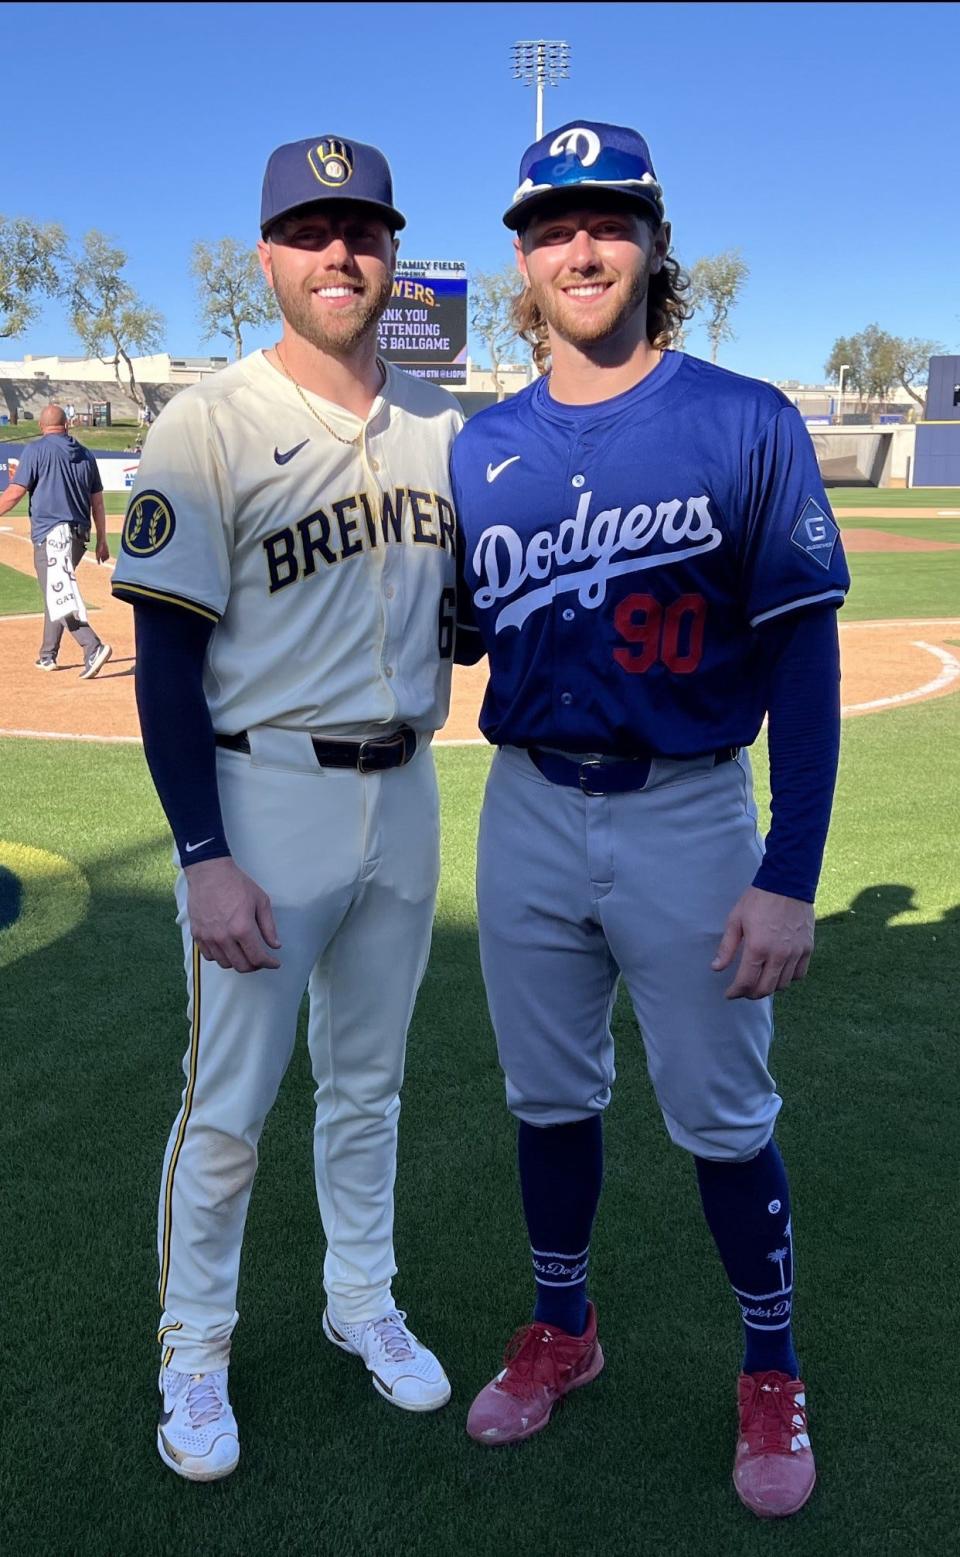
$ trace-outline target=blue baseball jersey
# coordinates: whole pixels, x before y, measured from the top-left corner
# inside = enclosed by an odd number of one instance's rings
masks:
[[[615,398],[585,406],[567,406],[551,398],[547,379],[472,418],[457,438],[452,455],[453,486],[460,523],[466,631],[477,630],[489,658],[490,679],[479,724],[491,743],[613,755],[650,754],[680,758],[754,742],[766,711],[767,666],[759,626],[785,613],[842,603],[850,578],[808,433],[797,411],[778,389],[676,352],[670,352],[640,384]]]

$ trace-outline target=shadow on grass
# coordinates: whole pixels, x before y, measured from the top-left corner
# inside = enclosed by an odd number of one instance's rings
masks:
[[[5,1327],[3,1517],[7,1551],[405,1554],[410,1553],[766,1553],[768,1534],[737,1505],[729,1485],[738,1322],[699,1213],[690,1162],[668,1144],[649,1088],[633,1016],[621,1000],[616,1013],[619,1079],[607,1122],[608,1180],[594,1245],[592,1284],[609,1364],[598,1383],[564,1407],[548,1434],[514,1450],[486,1453],[467,1441],[462,1426],[471,1395],[491,1376],[510,1331],[528,1316],[530,1282],[513,1168],[513,1127],[505,1111],[472,930],[442,912],[411,1032],[397,1191],[398,1300],[449,1368],[455,1399],[443,1413],[420,1419],[393,1410],[375,1396],[359,1365],[328,1346],[320,1333],[322,1244],[311,1179],[312,1086],[303,1037],[264,1135],[244,1257],[232,1386],[244,1443],[240,1472],[221,1487],[184,1486],[161,1467],[154,1451],[155,1206],[163,1144],[177,1106],[186,1029],[178,938],[168,895],[106,891],[93,872],[94,900],[86,926],[5,972],[4,1249],[15,1252]],[[944,1257],[944,1209],[954,1206],[954,1006],[960,906],[932,926],[895,923],[910,907],[910,888],[886,883],[860,893],[848,910],[821,921],[811,977],[780,1002],[773,1066],[786,1102],[779,1136],[792,1171],[796,1209],[801,1343],[822,1481],[811,1507],[777,1533],[779,1550],[908,1554],[948,1549],[959,1509],[948,1433],[930,1433],[930,1400],[954,1292]]]

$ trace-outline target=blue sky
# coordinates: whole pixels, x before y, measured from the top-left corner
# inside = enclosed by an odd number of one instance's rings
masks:
[[[933,337],[960,352],[960,140],[955,113],[960,7],[953,4],[455,4],[81,4],[8,7],[3,24],[6,95],[34,102],[30,112],[8,110],[0,211],[62,222],[73,237],[99,226],[127,249],[131,282],[167,318],[167,347],[174,355],[230,351],[226,341],[201,342],[188,266],[193,241],[230,235],[255,241],[260,182],[268,151],[283,141],[334,132],[379,144],[392,160],[397,201],[409,219],[402,252],[412,258],[464,258],[472,270],[496,269],[511,255],[500,216],[515,188],[520,153],[534,137],[534,93],[511,79],[508,49],[518,38],[565,38],[571,46],[571,79],[546,94],[546,128],[581,117],[634,124],[649,140],[682,262],[738,246],[752,270],[720,362],[760,377],[818,382],[834,338],[874,321],[895,334]],[[27,336],[0,343],[0,356],[78,351],[59,306],[51,303]],[[687,348],[706,354],[704,335],[694,327]]]

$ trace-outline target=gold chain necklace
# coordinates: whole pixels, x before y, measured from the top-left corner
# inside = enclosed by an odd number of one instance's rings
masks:
[[[292,375],[284,363],[278,342],[274,348],[277,359],[283,372],[295,389],[305,407],[316,420],[323,426],[325,430],[339,442],[348,446],[357,445],[361,442],[366,424],[365,420],[356,436],[348,439],[339,434],[320,414],[307,398],[301,386]],[[381,373],[381,390],[386,378],[386,374],[382,364],[378,361]]]

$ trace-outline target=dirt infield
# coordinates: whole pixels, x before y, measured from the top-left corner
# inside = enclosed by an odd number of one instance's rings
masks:
[[[865,528],[849,530],[843,533],[843,545],[846,553],[865,552],[939,552],[960,550],[960,543],[893,534],[883,531]]]
[[[65,638],[60,668],[44,675],[33,668],[41,637],[39,616],[0,617],[0,735],[127,741],[139,739],[133,680],[134,662],[133,613],[110,596],[111,565],[98,567],[87,555],[80,567],[80,586],[97,633],[114,647],[113,659],[93,682],[78,682],[81,658],[69,637]],[[960,692],[960,619],[954,618],[841,624],[844,716],[857,716]],[[477,719],[486,679],[484,665],[455,669],[452,713],[439,739],[441,743],[479,742]],[[32,556],[24,522],[19,522],[14,533],[0,533],[0,563],[32,575]],[[906,550],[959,549],[953,544],[920,541],[879,532],[849,532],[845,544],[855,535],[875,537],[875,544],[850,550]]]

